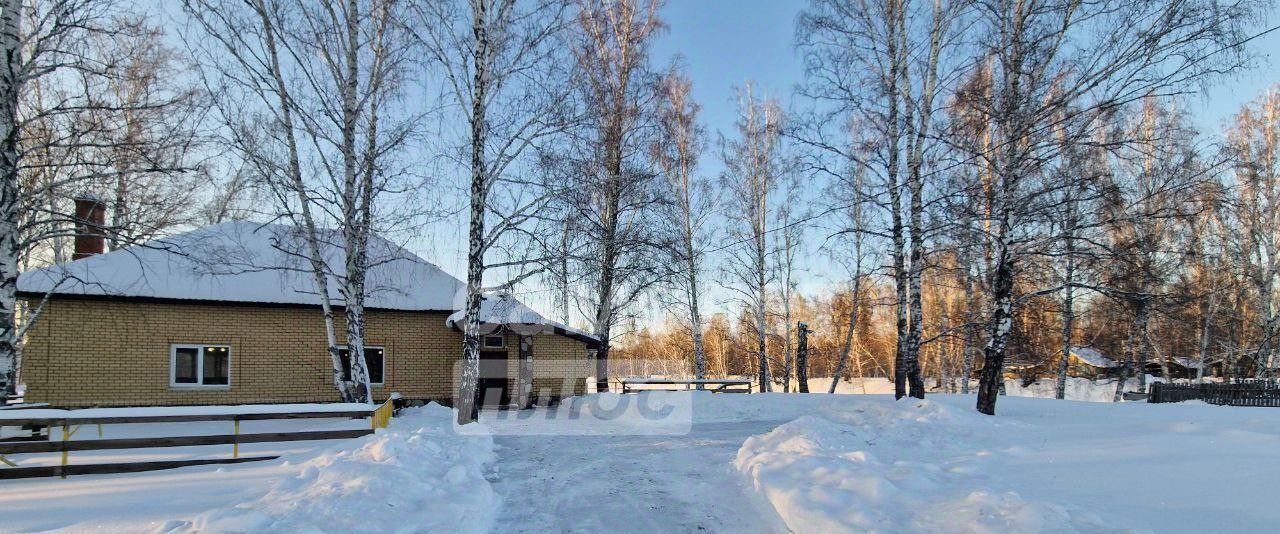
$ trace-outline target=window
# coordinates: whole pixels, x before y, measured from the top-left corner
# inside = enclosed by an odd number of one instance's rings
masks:
[[[229,387],[230,346],[218,345],[180,344],[171,346],[171,387],[184,388],[198,388],[203,387],[222,388]]]
[[[371,385],[382,385],[384,382],[384,350],[382,347],[365,347],[365,359]],[[343,380],[348,381],[352,381],[351,364],[351,360],[349,350],[345,347],[339,348],[339,354],[343,370]]]
[[[483,344],[484,348],[505,348],[505,340],[504,336],[498,335],[493,336],[485,336]]]

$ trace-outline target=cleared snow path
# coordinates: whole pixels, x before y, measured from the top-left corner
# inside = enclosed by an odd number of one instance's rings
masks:
[[[635,435],[626,422],[601,422],[610,427],[611,435],[514,435],[539,424],[531,421],[501,421],[492,413],[481,419],[494,433],[498,459],[487,477],[502,500],[493,532],[513,532],[786,532],[785,527],[771,505],[763,500],[732,467],[732,460],[746,438],[775,428],[786,421],[696,422],[679,435]],[[544,428],[556,428],[549,421]]]

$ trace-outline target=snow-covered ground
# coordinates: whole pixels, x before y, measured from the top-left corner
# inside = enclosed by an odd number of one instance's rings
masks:
[[[0,481],[0,532],[63,531],[74,532],[246,532],[399,531],[484,532],[489,529],[498,500],[483,477],[493,459],[492,439],[484,435],[458,435],[452,431],[453,411],[436,405],[405,410],[386,431],[354,440],[241,445],[241,454],[286,454],[281,460],[223,466],[203,466],[141,473]],[[73,463],[93,454],[96,462],[229,455],[229,446],[71,453]],[[184,423],[140,425],[105,425],[105,437],[224,433],[227,423]],[[243,422],[242,431],[338,429],[368,424],[367,420],[315,419]],[[54,460],[33,455],[13,456],[22,466],[46,464]],[[79,432],[95,432],[90,426]]]
[[[925,401],[895,401],[884,395],[769,394],[715,395],[704,392],[652,392],[636,395],[597,394],[554,408],[488,414],[460,435],[453,429],[449,411],[435,406],[408,412],[374,436],[316,446],[275,462],[130,474],[0,482],[0,531],[64,530],[141,531],[363,531],[560,532],[573,531],[896,532],[1235,532],[1280,523],[1273,482],[1280,474],[1280,409],[1219,407],[1200,404],[1094,403],[1002,396],[996,418],[975,414],[972,396],[934,395]],[[634,409],[642,397],[650,411]]]

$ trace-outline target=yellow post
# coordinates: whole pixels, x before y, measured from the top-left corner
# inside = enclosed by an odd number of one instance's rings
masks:
[[[239,419],[234,419],[234,435],[237,436],[239,435],[240,427],[240,423]],[[233,444],[233,458],[238,458],[238,438]]]
[[[60,474],[63,479],[67,478],[66,469],[65,469],[68,463],[68,457],[69,453],[66,447],[66,443],[70,440],[71,434],[70,426],[68,421],[64,420],[63,429],[63,443],[61,457],[61,467]]]
[[[395,397],[389,399],[374,410],[371,414],[370,418],[371,428],[375,430],[379,428],[387,428],[390,420],[394,412],[394,403]]]

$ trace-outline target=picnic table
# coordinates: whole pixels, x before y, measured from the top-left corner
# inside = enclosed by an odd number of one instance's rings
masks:
[[[622,393],[651,390],[669,391],[690,390],[702,385],[701,389],[717,393],[750,393],[752,384],[751,379],[678,379],[656,378],[626,378],[621,380]],[[636,387],[639,386],[656,386],[668,386],[666,387]]]

